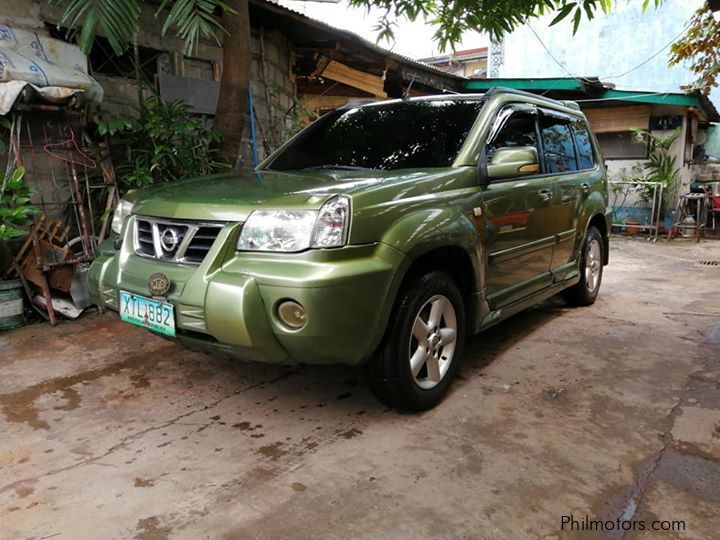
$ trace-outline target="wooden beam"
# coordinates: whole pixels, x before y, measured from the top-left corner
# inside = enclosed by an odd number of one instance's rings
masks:
[[[363,91],[369,94],[377,97],[386,98],[387,96],[384,90],[384,81],[381,77],[363,72],[350,67],[333,60],[330,60],[320,74],[321,77],[332,80]]]
[[[355,96],[347,95],[348,96],[334,95],[322,95],[304,94],[301,99],[302,104],[305,108],[314,111],[312,112],[325,111],[331,109],[335,109],[344,105],[349,102],[359,99]]]
[[[350,96],[320,95],[307,94],[302,96],[301,101],[302,105],[307,109],[314,111],[326,109],[334,109],[343,105],[354,98]]]

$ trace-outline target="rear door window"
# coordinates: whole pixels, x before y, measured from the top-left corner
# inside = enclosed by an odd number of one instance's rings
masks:
[[[588,128],[585,122],[581,120],[573,122],[572,127],[574,134],[578,157],[578,169],[584,170],[593,168],[595,164],[593,147],[592,145]]]
[[[550,173],[561,173],[574,171],[578,170],[578,166],[572,132],[570,126],[570,121],[552,116],[543,116],[540,121],[540,130],[544,153],[545,172]]]

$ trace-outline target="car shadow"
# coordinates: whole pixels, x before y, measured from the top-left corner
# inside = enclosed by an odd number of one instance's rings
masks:
[[[304,365],[282,366],[232,360],[213,354],[193,353],[177,345],[169,345],[168,357],[162,366],[137,368],[140,372],[132,375],[136,378],[149,378],[152,383],[134,390],[152,393],[156,388],[154,378],[169,370],[176,373],[176,381],[185,381],[193,387],[193,391],[208,395],[218,391],[225,395],[240,409],[249,407],[258,408],[272,415],[293,412],[324,409],[347,415],[388,413],[389,409],[374,398],[370,390],[363,366],[323,365]],[[517,314],[488,330],[466,339],[462,362],[448,396],[481,375],[485,369],[520,341],[531,343],[533,333],[564,313],[571,310],[562,299],[554,298]]]
[[[574,309],[563,300],[556,296],[519,313],[476,335],[466,338],[463,362],[461,366],[461,377],[480,370],[486,367],[520,340],[525,339],[553,320]]]
[[[489,329],[466,339],[462,363],[450,391],[449,396],[471,380],[481,375],[486,368],[520,341],[525,341],[544,326],[572,309],[560,298],[554,297],[517,314]],[[382,411],[390,411],[372,396],[363,366],[314,366],[307,365],[286,368],[303,380],[304,389],[310,387],[320,400],[318,405],[342,408]],[[236,369],[263,370],[267,367],[245,364],[237,365]],[[334,399],[327,396],[337,395]]]

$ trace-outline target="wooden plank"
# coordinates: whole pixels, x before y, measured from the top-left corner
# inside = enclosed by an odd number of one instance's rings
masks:
[[[33,234],[29,234],[24,243],[16,255],[14,259],[14,263],[16,264],[20,263],[23,258],[33,242]],[[45,214],[41,214],[35,218],[35,223],[32,227],[37,230],[41,227],[46,218]],[[15,271],[14,266],[6,271],[4,277],[8,277],[11,276],[13,271]]]
[[[56,236],[63,224],[59,221],[55,221],[53,226],[53,222],[50,223],[47,230],[48,231],[47,235],[49,243],[54,243],[56,239]],[[49,227],[52,226],[52,229]]]
[[[596,133],[624,132],[633,129],[648,129],[651,111],[650,105],[640,105],[636,106],[603,108],[591,108],[583,110],[587,118],[591,128]]]
[[[104,214],[102,221],[100,232],[98,238],[98,243],[102,242],[105,238],[112,215],[111,209],[115,201],[115,196],[116,188],[114,185],[109,188],[106,203]]]
[[[386,98],[387,96],[384,90],[384,82],[381,77],[363,72],[350,67],[333,60],[330,60],[325,68],[320,75],[325,78],[362,90],[376,97]]]
[[[40,252],[40,242],[35,228],[31,227],[30,233],[31,233],[32,240],[36,262],[35,269],[39,272],[38,283],[42,291],[42,294],[45,300],[50,324],[53,327],[56,323],[56,316],[53,307],[50,289],[45,274],[40,269],[42,266],[42,262]],[[26,269],[29,267],[24,265]]]

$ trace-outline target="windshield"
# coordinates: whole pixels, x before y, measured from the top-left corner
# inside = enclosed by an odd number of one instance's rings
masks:
[[[460,150],[483,104],[482,99],[420,100],[382,103],[336,110],[323,116],[302,132],[292,143],[273,158],[267,168],[273,170],[331,169],[376,169],[391,170],[405,168],[423,168],[446,167],[452,164]]]

